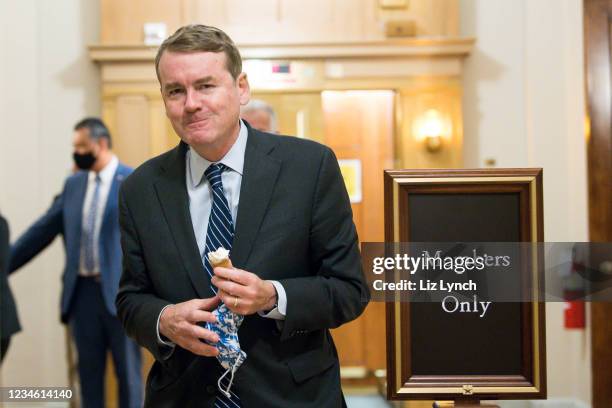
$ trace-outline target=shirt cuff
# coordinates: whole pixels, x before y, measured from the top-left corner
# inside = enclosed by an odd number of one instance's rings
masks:
[[[287,301],[286,293],[281,283],[277,281],[271,280],[268,282],[272,283],[275,288],[277,295],[277,302],[276,307],[269,311],[265,312],[259,311],[258,313],[261,317],[273,319],[278,320],[285,320],[286,317]]]
[[[167,308],[174,305],[171,304],[166,306],[161,310],[161,311],[158,317],[156,326],[157,340],[158,344],[164,346],[166,346],[174,348],[175,346],[174,342],[166,341],[162,340],[159,329],[160,320],[161,316],[166,308]]]

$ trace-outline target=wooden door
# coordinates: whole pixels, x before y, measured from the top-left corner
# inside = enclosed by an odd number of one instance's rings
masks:
[[[591,127],[588,143],[589,226],[590,241],[599,242],[612,242],[612,236],[612,79],[612,0],[584,0],[585,46],[585,68],[587,91],[587,104]],[[593,302],[591,306],[592,316],[592,340],[593,408],[612,407],[612,376],[609,371],[612,364],[612,303]]]
[[[322,100],[325,134],[324,143],[332,148],[340,161],[350,194],[362,196],[355,197],[352,204],[353,216],[361,242],[384,242],[383,197],[383,170],[393,168],[394,112],[394,91],[324,91],[322,95]],[[386,368],[384,302],[371,302],[364,313],[360,318],[333,331],[345,380],[371,377],[375,370]],[[355,168],[360,167],[361,181]]]

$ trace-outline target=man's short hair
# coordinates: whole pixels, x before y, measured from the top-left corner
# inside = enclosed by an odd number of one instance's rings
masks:
[[[277,120],[275,112],[271,105],[264,101],[259,99],[251,99],[247,104],[241,107],[241,114],[245,114],[250,112],[261,111],[265,112],[269,115],[270,121],[270,132],[277,132],[278,130]]]
[[[235,81],[242,72],[242,62],[240,54],[235,44],[227,34],[218,28],[199,24],[192,24],[180,28],[163,42],[159,48],[155,60],[155,67],[158,80],[160,80],[159,69],[160,60],[164,51],[189,53],[190,52],[212,52],[216,53],[223,52],[226,56],[226,67]]]
[[[79,121],[74,127],[75,131],[85,128],[89,130],[89,134],[91,138],[97,141],[101,138],[107,139],[109,148],[113,147],[110,133],[107,127],[101,119],[94,117],[88,117]]]

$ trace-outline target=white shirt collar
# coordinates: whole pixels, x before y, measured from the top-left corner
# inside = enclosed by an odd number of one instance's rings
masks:
[[[109,162],[99,173],[100,178],[102,183],[106,184],[111,182],[117,169],[118,165],[118,158],[113,154],[111,159]],[[90,170],[88,176],[90,181],[95,180],[96,172]]]
[[[248,130],[242,120],[240,120],[240,127],[238,136],[235,142],[226,154],[219,162],[223,164],[241,175],[243,174],[244,161],[248,136]],[[199,155],[195,150],[190,148],[187,154],[187,161],[190,173],[190,181],[193,187],[197,187],[203,180],[205,170],[210,166],[211,162]]]

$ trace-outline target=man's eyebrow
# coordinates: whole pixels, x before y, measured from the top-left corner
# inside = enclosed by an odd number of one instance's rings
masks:
[[[169,82],[171,83],[164,84],[163,89],[179,88],[183,87],[183,85],[177,82]],[[205,76],[195,81],[196,84],[207,83],[212,81],[215,79],[211,76]]]
[[[182,85],[177,82],[171,82],[163,85],[164,90],[165,89],[174,88],[180,88]]]
[[[199,79],[194,82],[196,83],[207,83],[213,81],[214,78],[211,76],[206,76],[204,77]]]

